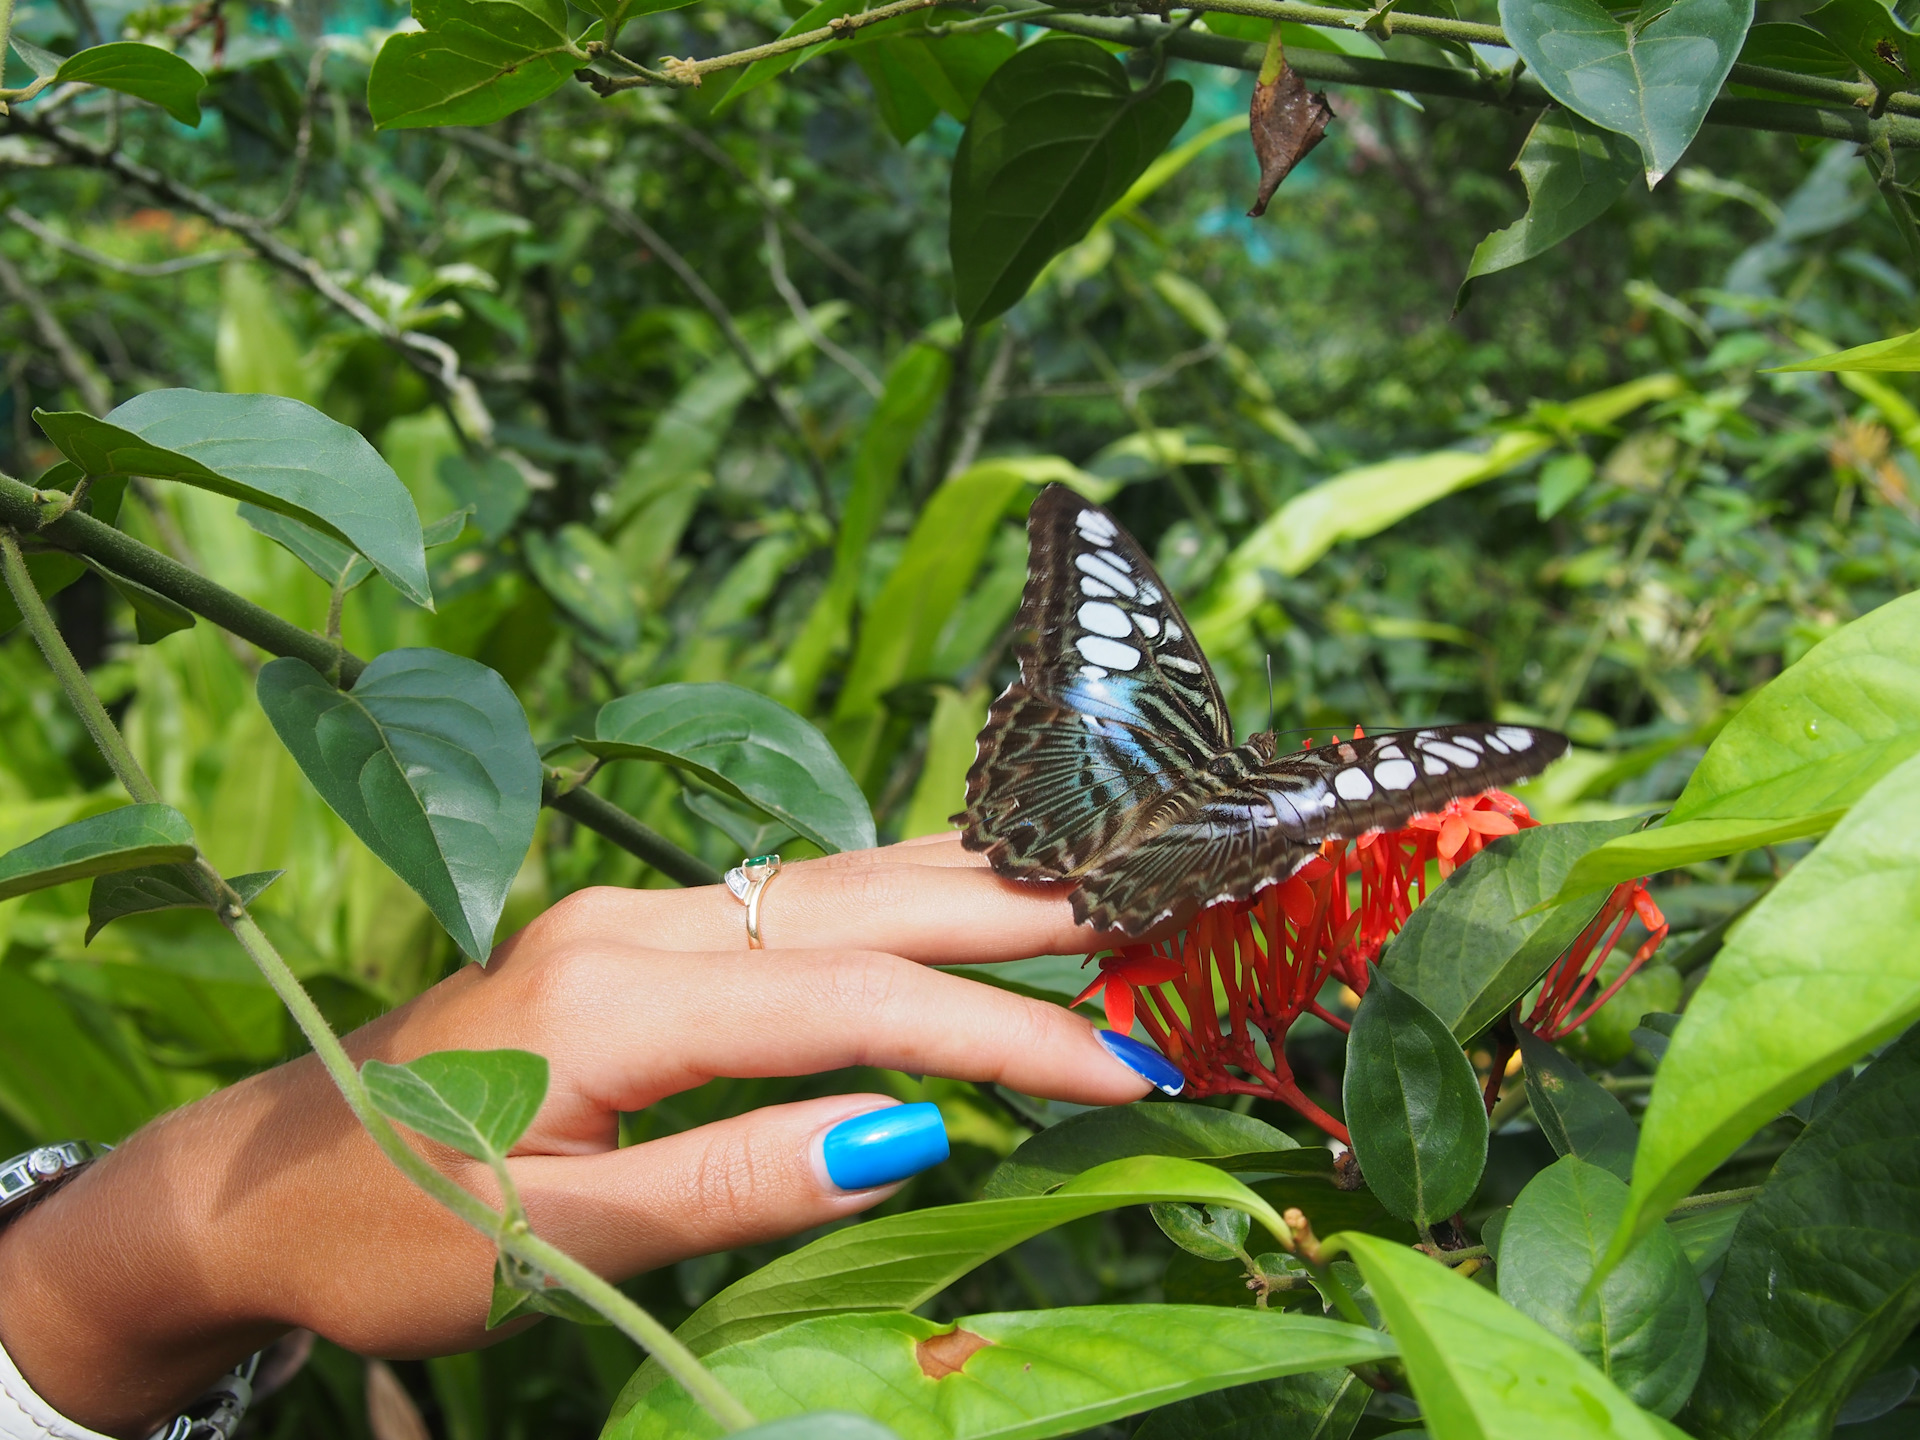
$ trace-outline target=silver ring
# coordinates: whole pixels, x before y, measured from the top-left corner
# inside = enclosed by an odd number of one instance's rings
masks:
[[[760,906],[763,892],[772,879],[781,871],[782,861],[778,853],[746,858],[737,866],[727,872],[724,879],[729,892],[745,906],[748,949],[757,950],[765,948],[760,933]]]

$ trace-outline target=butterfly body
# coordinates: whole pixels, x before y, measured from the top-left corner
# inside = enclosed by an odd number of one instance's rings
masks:
[[[1282,755],[1271,731],[1234,744],[1227,709],[1210,666],[1142,548],[1104,511],[1062,486],[1050,486],[1036,499],[1029,518],[1031,568],[1020,614],[1019,677],[992,705],[969,775],[962,837],[968,848],[986,853],[997,872],[1022,880],[1078,881],[1072,900],[1077,920],[1134,935],[1197,906],[1247,898],[1296,871],[1325,842],[1404,824],[1413,815],[1537,772],[1565,749],[1566,739],[1550,731],[1486,723],[1393,732]]]

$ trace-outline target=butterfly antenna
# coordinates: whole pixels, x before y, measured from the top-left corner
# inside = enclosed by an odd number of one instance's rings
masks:
[[[1265,655],[1267,685],[1269,701],[1269,722],[1268,729],[1270,733],[1274,730],[1276,717],[1274,699],[1272,660],[1270,652]]]

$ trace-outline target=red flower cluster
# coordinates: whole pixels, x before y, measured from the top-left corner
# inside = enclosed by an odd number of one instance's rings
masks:
[[[1287,1030],[1307,1012],[1344,1031],[1349,1023],[1321,1006],[1318,995],[1329,980],[1338,980],[1359,996],[1366,992],[1370,964],[1427,893],[1430,862],[1443,878],[1497,837],[1538,824],[1517,798],[1497,790],[1450,803],[1437,814],[1417,816],[1404,828],[1328,844],[1298,872],[1247,901],[1209,906],[1170,941],[1125,946],[1099,957],[1100,974],[1073,1003],[1101,994],[1109,1025],[1125,1034],[1138,1022],[1186,1076],[1188,1095],[1249,1094],[1280,1100],[1344,1143],[1348,1131],[1302,1092],[1284,1055]],[[1667,929],[1643,885],[1621,885],[1548,976],[1528,1026],[1551,1039],[1583,1023],[1656,948]],[[1568,1020],[1634,912],[1653,933],[1626,970],[1575,1018]]]

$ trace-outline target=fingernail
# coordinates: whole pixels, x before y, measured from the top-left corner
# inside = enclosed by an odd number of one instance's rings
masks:
[[[899,1182],[949,1158],[947,1131],[936,1104],[922,1102],[895,1106],[845,1120],[824,1132],[820,1153],[827,1178],[835,1188],[849,1192],[866,1190]]]
[[[1172,1096],[1180,1094],[1184,1087],[1184,1077],[1177,1067],[1154,1049],[1115,1030],[1097,1030],[1096,1037],[1112,1056],[1165,1094]]]

